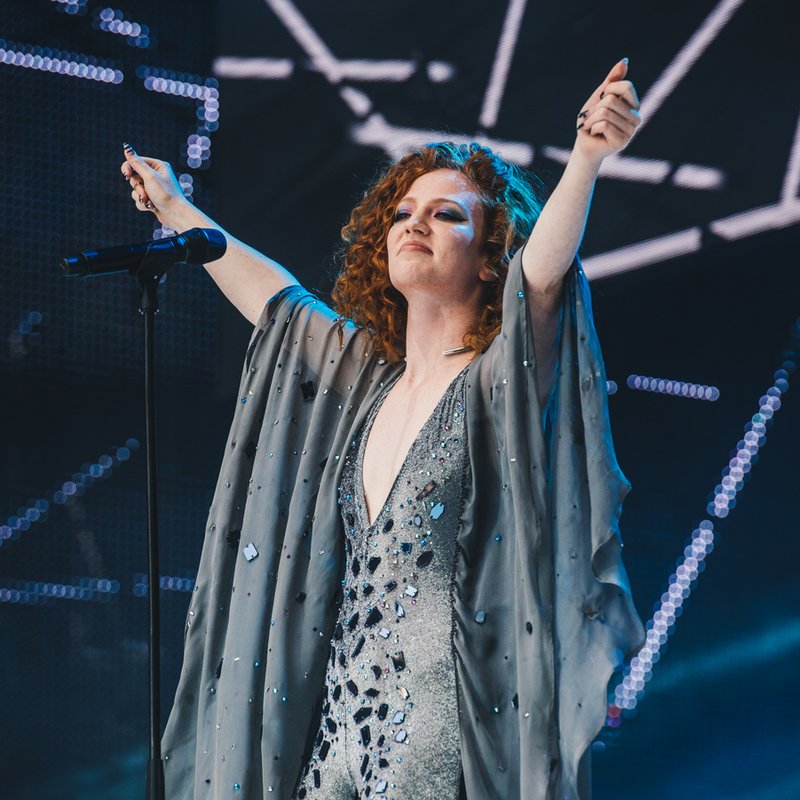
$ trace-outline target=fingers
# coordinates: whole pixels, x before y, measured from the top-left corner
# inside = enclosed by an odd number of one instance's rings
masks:
[[[138,188],[134,188],[131,192],[131,196],[135,203],[137,210],[144,211],[153,211],[154,207],[152,203],[144,192]]]
[[[605,87],[604,94],[606,95],[611,94],[615,95],[625,101],[629,107],[639,110],[640,104],[638,96],[632,81],[616,81],[610,83]]]
[[[630,107],[627,102],[613,94],[607,94],[591,111],[581,112],[583,116],[579,115],[578,130],[584,129],[595,135],[594,127],[598,122],[605,121],[630,137],[641,121],[637,110]]]

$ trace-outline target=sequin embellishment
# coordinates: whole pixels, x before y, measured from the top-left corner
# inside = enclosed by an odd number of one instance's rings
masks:
[[[346,561],[339,621],[331,643],[320,724],[311,756],[301,775],[295,800],[349,800],[353,797],[404,800],[412,796],[457,800],[461,765],[455,673],[452,651],[452,572],[467,469],[464,408],[467,367],[451,383],[410,448],[389,496],[371,526],[368,521],[361,476],[366,442],[378,409],[394,383],[387,383],[345,457],[340,491]]]

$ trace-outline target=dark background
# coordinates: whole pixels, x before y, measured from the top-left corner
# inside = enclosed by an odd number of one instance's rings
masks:
[[[69,252],[156,237],[152,216],[135,212],[119,172],[123,140],[140,152],[169,160],[191,185],[193,199],[232,232],[282,262],[306,285],[324,294],[331,287],[338,231],[358,196],[397,142],[390,137],[365,145],[362,132],[374,113],[396,129],[419,129],[419,142],[447,134],[528,144],[535,154],[528,165],[552,189],[563,168],[556,152],[572,147],[574,116],[617,59],[627,55],[647,123],[625,153],[639,166],[663,161],[664,176],[648,180],[608,175],[599,180],[582,252],[590,279],[594,263],[621,263],[613,251],[693,228],[701,234],[695,253],[638,258],[639,268],[591,282],[609,378],[620,386],[610,400],[618,459],[634,487],[622,515],[627,563],[638,608],[647,620],[707,507],[723,471],[779,367],[789,368],[789,387],[729,518],[714,521],[718,539],[637,707],[595,743],[594,796],[600,800],[691,798],[782,800],[800,797],[797,668],[800,646],[797,521],[799,412],[794,372],[800,281],[793,150],[800,106],[799,52],[787,2],[736,2],[515,4],[524,11],[496,120],[481,112],[508,4],[296,2],[306,25],[292,28],[277,1],[202,2],[138,0],[116,10],[88,0],[5,0],[0,8],[0,271],[0,440],[0,685],[3,689],[0,791],[7,798],[141,798],[147,737],[146,605],[141,576],[146,567],[141,334],[136,291],[127,277],[65,281],[57,264]],[[165,713],[180,670],[182,626],[249,330],[202,271],[185,268],[168,275],[158,322]],[[198,118],[198,101],[145,89],[146,68],[158,76],[219,89],[219,117]],[[628,389],[630,374],[668,378],[719,387],[720,399],[710,402]],[[49,56],[120,71],[122,82],[110,83],[35,69],[22,56],[49,55],[36,47],[63,51]],[[720,23],[659,108],[647,117],[648,93],[716,18]],[[408,78],[377,80],[335,75],[346,59],[411,61]],[[233,58],[288,59],[288,77],[229,78]],[[755,230],[742,221],[736,238],[722,238],[714,221],[769,205]],[[716,189],[681,186],[680,167],[689,163],[718,171]],[[148,27],[138,38],[101,29],[115,17]],[[210,138],[206,161],[188,163],[190,135]],[[310,28],[331,57],[311,56],[302,43]],[[354,110],[341,97],[342,88],[359,91],[370,112]],[[431,80],[430,61],[451,65],[449,80]]]

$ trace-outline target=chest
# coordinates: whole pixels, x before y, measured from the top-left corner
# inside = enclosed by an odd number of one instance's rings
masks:
[[[365,502],[370,524],[374,521],[393,488],[396,479],[412,446],[431,417],[439,399],[435,394],[422,394],[410,395],[397,391],[395,386],[389,392],[378,409],[368,433],[364,451],[362,479]]]
[[[453,382],[426,392],[404,392],[397,386],[392,387],[382,401],[373,417],[371,425],[366,429],[362,467],[362,486],[369,525],[373,523],[391,494],[398,477],[413,448],[428,450],[438,445],[438,438],[451,427],[451,416],[459,413],[457,406],[463,408],[461,394]]]

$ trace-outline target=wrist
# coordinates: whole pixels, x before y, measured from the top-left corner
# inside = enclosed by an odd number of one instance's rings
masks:
[[[570,171],[579,173],[588,179],[593,180],[597,177],[603,160],[603,156],[590,155],[582,151],[576,146],[572,151],[568,160],[567,167]]]
[[[206,216],[190,202],[184,198],[170,198],[165,209],[160,207],[159,212],[164,224],[176,231],[183,231],[193,227],[205,227],[207,222]]]

